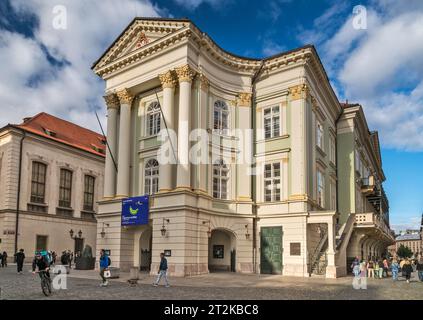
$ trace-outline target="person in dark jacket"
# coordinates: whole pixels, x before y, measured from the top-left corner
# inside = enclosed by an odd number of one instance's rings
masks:
[[[6,252],[4,251],[2,255],[2,259],[1,264],[3,268],[6,267],[7,267],[7,258],[8,256]]]
[[[17,270],[18,274],[22,274],[23,266],[25,258],[24,249],[20,249],[15,255],[17,266]]]
[[[100,257],[99,261],[100,269],[100,276],[102,279],[101,287],[105,286],[104,287],[108,285],[108,282],[105,276],[104,275],[105,271],[109,268],[111,261],[103,248],[100,252]]]
[[[164,253],[161,253],[160,256],[161,259],[159,267],[158,276],[155,283],[153,284],[156,288],[157,287],[162,277],[164,277],[165,281],[165,286],[168,287],[170,286],[168,281],[167,274],[168,267],[167,263],[167,259],[165,258]]]
[[[44,256],[42,256],[40,252],[36,252],[36,254],[32,264],[32,273],[35,274],[36,269],[38,266],[38,270],[41,271],[46,271],[46,275],[50,280],[50,274],[49,272],[50,268],[50,264]],[[39,274],[40,276],[41,279],[41,274]]]
[[[419,261],[417,263],[416,269],[418,273],[419,280],[422,282],[423,282],[423,257],[420,257]]]
[[[413,271],[412,265],[408,259],[406,259],[405,263],[402,270],[403,270],[403,273],[406,279],[407,283],[410,283],[411,275]]]

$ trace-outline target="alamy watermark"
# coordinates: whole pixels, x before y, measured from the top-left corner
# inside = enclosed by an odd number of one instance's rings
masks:
[[[365,6],[362,5],[358,5],[353,8],[353,14],[354,16],[352,20],[352,25],[355,30],[366,30],[367,28],[367,10]]]

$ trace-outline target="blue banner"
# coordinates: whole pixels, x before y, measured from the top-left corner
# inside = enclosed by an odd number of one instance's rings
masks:
[[[124,199],[122,201],[122,213],[121,224],[122,226],[143,225],[147,225],[149,216],[149,196],[143,196],[141,197],[136,197]]]

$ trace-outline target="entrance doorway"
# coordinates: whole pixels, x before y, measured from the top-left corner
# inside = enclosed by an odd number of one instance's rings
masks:
[[[82,254],[83,249],[84,245],[84,239],[82,238],[75,238],[74,241],[75,241],[74,246],[74,254],[78,254],[76,253]]]
[[[261,227],[261,234],[260,238],[261,242],[260,268],[262,274],[282,274],[282,227]]]
[[[140,271],[147,271],[149,272],[151,268],[152,252],[152,229],[148,227],[141,235],[139,240],[140,256]]]
[[[236,240],[235,235],[231,232],[226,230],[220,229],[216,229],[212,231],[211,237],[209,240],[209,251],[208,264],[209,272],[236,272]]]

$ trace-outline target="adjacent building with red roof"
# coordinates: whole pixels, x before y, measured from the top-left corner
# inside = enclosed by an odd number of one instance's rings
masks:
[[[105,138],[100,134],[49,114],[43,112],[31,117],[25,118],[21,124],[10,124],[0,129],[0,251],[6,251],[10,256],[17,250],[23,248],[27,257],[31,257],[36,250],[53,250],[60,256],[61,251],[68,250],[75,252],[82,251],[86,245],[91,246],[94,252],[96,244],[96,223],[97,201],[102,196],[106,145]]]

